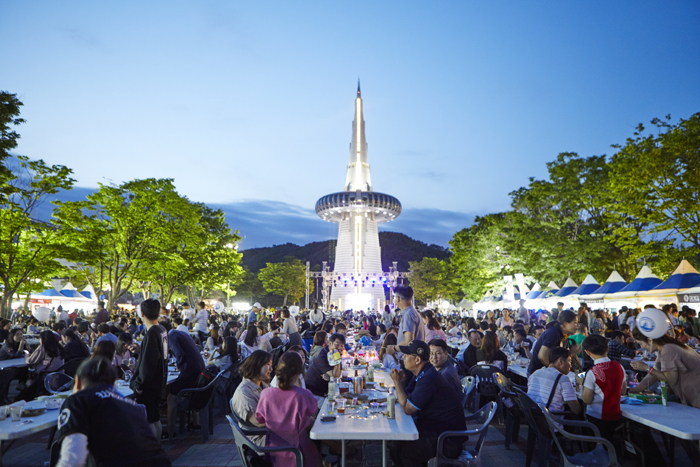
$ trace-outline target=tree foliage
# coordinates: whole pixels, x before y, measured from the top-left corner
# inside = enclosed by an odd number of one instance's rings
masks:
[[[282,296],[284,297],[283,306],[289,301],[295,303],[303,297],[306,291],[306,266],[299,260],[288,256],[284,262],[278,263],[269,263],[259,271],[258,276],[266,292]],[[311,280],[309,286],[309,293],[313,292],[314,283]]]
[[[419,261],[413,261],[409,263],[409,271],[410,273],[409,284],[413,288],[415,297],[425,303],[440,299],[456,299],[458,292],[458,288],[454,280],[454,272],[450,262],[434,258],[424,258]]]

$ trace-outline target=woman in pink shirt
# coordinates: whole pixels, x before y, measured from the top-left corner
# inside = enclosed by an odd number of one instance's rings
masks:
[[[291,446],[300,448],[303,454],[305,467],[315,467],[318,463],[320,457],[317,448],[310,438],[308,430],[313,422],[312,416],[316,413],[317,405],[316,399],[309,390],[299,387],[296,383],[303,371],[303,360],[297,352],[287,352],[282,355],[275,371],[279,386],[266,388],[261,393],[256,412],[258,422],[265,425],[268,431],[267,445],[271,447],[278,446]],[[285,452],[272,454],[273,466],[280,467],[294,465],[294,457],[292,453]]]
[[[425,326],[425,342],[429,342],[434,339],[440,339],[446,342],[446,336],[439,323],[433,314],[432,310],[426,310],[421,313],[422,320]]]

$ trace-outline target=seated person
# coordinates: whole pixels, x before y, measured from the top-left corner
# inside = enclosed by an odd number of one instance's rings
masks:
[[[504,353],[500,350],[500,346],[498,338],[495,332],[491,331],[487,331],[484,335],[481,348],[477,350],[476,355],[477,363],[484,363],[498,367],[504,374],[507,370],[507,366],[508,360]]]
[[[261,427],[266,425],[262,422],[259,422],[256,417],[256,413],[261,394],[263,390],[269,387],[269,382],[272,369],[272,358],[270,354],[262,350],[256,350],[239,366],[239,373],[242,377],[242,381],[238,386],[232,398],[231,405],[234,412],[239,419],[249,424]],[[265,435],[261,436],[253,436],[249,439],[254,443],[261,446],[265,446]]]
[[[549,353],[549,366],[538,369],[528,378],[528,395],[535,403],[542,404],[552,412],[563,412],[565,403],[570,410],[576,414],[581,413],[581,407],[578,401],[577,395],[570,380],[567,376],[571,370],[571,352],[563,347],[553,347]]]
[[[440,434],[446,431],[463,431],[467,429],[459,396],[448,382],[429,362],[430,348],[425,342],[414,340],[406,346],[399,346],[399,351],[404,354],[403,360],[406,370],[415,376],[406,388],[406,372],[394,370],[389,373],[395,385],[399,406],[395,410],[402,410],[406,415],[415,416],[415,422],[420,438],[415,441],[393,441],[390,445],[390,452],[393,463],[398,467],[419,467],[435,456],[437,451],[437,440]],[[452,440],[448,438],[443,447],[443,454],[450,458],[456,458],[461,452],[463,438]]]
[[[62,406],[58,424],[58,441],[60,452],[56,467],[83,467],[88,465],[88,456],[93,457],[90,465],[122,467],[167,467],[171,464],[155,437],[146,417],[144,407],[114,392],[113,386],[116,379],[116,372],[110,360],[100,357],[85,360],[76,372],[73,394],[66,399]],[[129,443],[125,452],[124,435],[128,435]]]
[[[531,359],[531,342],[527,338],[527,333],[523,328],[519,327],[513,329],[513,339],[511,342],[513,351],[518,354],[519,357],[524,358]]]
[[[210,332],[210,337],[208,337],[204,346],[207,351],[213,351],[221,346],[223,342],[223,338],[221,330],[218,325],[213,325]]]
[[[291,446],[301,449],[304,460],[304,467],[314,467],[319,464],[320,456],[316,446],[309,436],[309,430],[314,421],[313,417],[317,409],[317,400],[309,390],[301,388],[298,380],[303,372],[305,362],[297,352],[289,351],[282,355],[275,371],[279,387],[269,387],[261,391],[257,406],[256,415],[258,424],[266,426],[268,433],[267,447],[282,446]],[[294,455],[289,452],[271,453],[273,466],[287,466],[294,465]]]
[[[306,386],[315,396],[324,397],[328,394],[328,383],[331,377],[337,378],[341,376],[342,366],[340,362],[333,366],[329,362],[329,351],[337,351],[342,353],[345,343],[345,336],[338,333],[331,335],[329,347],[324,348],[311,363],[306,375]]]
[[[301,345],[292,345],[286,352],[294,352],[298,353],[304,362],[306,364],[306,352]],[[302,388],[306,389],[305,379],[303,370],[295,384]],[[279,382],[276,375],[272,380],[270,384],[271,387],[279,387]]]
[[[110,332],[110,326],[104,323],[97,326],[97,337],[96,344],[106,340],[112,341],[116,345],[118,339],[116,335]]]
[[[455,390],[460,397],[460,398],[463,403],[466,397],[456,368],[448,360],[449,353],[447,344],[444,340],[438,339],[434,339],[428,343],[430,350],[430,362],[433,366]]]
[[[620,400],[622,394],[626,393],[626,374],[620,363],[611,361],[607,356],[609,350],[607,341],[602,335],[590,335],[583,340],[583,350],[595,362],[591,370],[587,372],[584,382],[581,399],[587,406],[587,419],[599,428],[602,437],[608,439],[612,438],[613,433],[619,424],[621,419]]]
[[[623,356],[633,359],[637,352],[626,346],[626,337],[624,333],[619,331],[613,331],[610,339],[608,343],[609,348],[607,356],[610,360],[619,362]]]
[[[207,365],[215,365],[218,369],[223,369],[233,364],[238,364],[238,344],[236,338],[232,336],[224,338],[220,349],[215,349],[210,355],[207,362]]]
[[[6,341],[0,349],[0,360],[6,360],[25,356],[24,351],[29,349],[29,347],[21,329],[17,328],[10,330]]]
[[[400,370],[400,354],[391,355],[386,351],[387,347],[397,345],[397,338],[395,334],[391,333],[387,333],[379,353],[379,359],[381,360],[385,370],[389,371],[392,369]]]
[[[69,328],[63,331],[62,340],[64,344],[64,357],[66,361],[78,358],[86,358],[90,356],[90,352],[88,347],[81,339],[79,335],[73,329]]]
[[[477,350],[481,348],[482,343],[482,339],[484,335],[482,332],[476,329],[470,329],[468,333],[468,337],[469,343],[463,350],[462,354],[462,358],[467,367],[470,368],[477,364]],[[460,354],[458,352],[458,358],[460,358]]]

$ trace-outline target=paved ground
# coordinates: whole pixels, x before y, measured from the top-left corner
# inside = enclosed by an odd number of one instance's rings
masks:
[[[226,466],[237,466],[241,465],[230,428],[223,416],[216,416],[214,433],[206,444],[202,442],[201,433],[187,433],[173,441],[164,443],[164,448],[174,466],[203,467]],[[524,466],[526,446],[524,436],[527,436],[527,427],[522,427],[520,440],[509,450],[504,450],[504,427],[493,424],[490,429],[483,450],[483,466],[503,467]],[[14,443],[3,458],[4,465],[9,467],[22,466],[43,466],[50,456],[47,448],[48,430]],[[381,466],[381,443],[366,443],[363,451],[367,466]],[[690,467],[691,463],[683,450],[675,448],[676,467]],[[362,456],[360,454],[349,460],[348,465],[355,467],[362,465]],[[624,458],[621,462],[624,467],[632,467],[639,464]],[[128,437],[124,436],[125,455],[128,455]],[[666,455],[661,439],[657,435],[657,440],[662,451]]]

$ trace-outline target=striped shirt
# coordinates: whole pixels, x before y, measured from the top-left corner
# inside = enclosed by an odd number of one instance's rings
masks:
[[[577,396],[571,381],[567,376],[560,373],[558,369],[551,367],[544,367],[532,373],[528,379],[528,388],[527,395],[536,403],[546,405],[548,401],[558,375],[562,375],[559,381],[550,405],[549,410],[557,412],[563,411],[565,402],[577,401]]]

